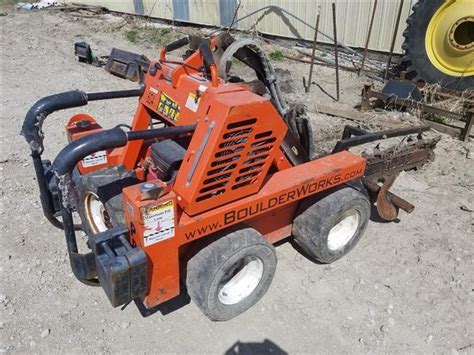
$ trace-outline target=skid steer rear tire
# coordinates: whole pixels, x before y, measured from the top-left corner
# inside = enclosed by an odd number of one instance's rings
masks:
[[[187,273],[186,282],[189,295],[193,301],[207,317],[214,321],[223,321],[228,320],[244,312],[258,302],[268,290],[275,273],[277,261],[274,247],[269,243],[256,231],[250,228],[245,228],[230,233],[218,239],[200,251],[189,260],[187,267]]]
[[[370,216],[370,202],[365,194],[351,187],[343,187],[314,199],[309,199],[303,202],[293,223],[292,232],[296,244],[314,261],[325,264],[334,262],[352,250],[364,233]]]
[[[93,235],[110,228],[125,225],[125,221],[123,212],[122,189],[139,181],[133,177],[131,172],[125,170],[124,166],[115,166],[106,168],[78,177],[75,182],[78,199],[78,203],[76,207],[82,222],[83,231],[88,235]],[[91,217],[91,201],[96,206],[100,206],[102,210],[103,220],[103,224],[99,221]]]

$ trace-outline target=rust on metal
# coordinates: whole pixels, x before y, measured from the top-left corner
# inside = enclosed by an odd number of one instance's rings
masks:
[[[392,203],[388,195],[389,190],[393,184],[397,176],[398,175],[390,175],[385,177],[384,181],[381,186],[378,193],[376,202],[377,210],[380,216],[386,220],[391,221],[395,220],[398,216],[398,210],[396,206]]]
[[[407,213],[412,213],[415,207],[415,206],[410,203],[401,197],[389,191],[386,192],[387,197],[391,202],[394,206],[406,212]],[[364,181],[364,185],[368,191],[374,194],[378,194],[381,188],[376,182],[372,181],[369,179],[365,179]]]
[[[370,193],[372,201],[376,203],[379,216],[385,220],[392,221],[397,218],[399,209],[411,214],[415,207],[407,201],[389,191],[400,172],[413,169],[419,168],[434,158],[434,154],[433,150],[440,138],[432,139],[425,139],[419,138],[418,140],[409,142],[402,146],[395,146],[382,151],[376,148],[372,154],[363,153],[362,155],[367,161],[365,176],[362,181],[365,187]]]
[[[465,141],[467,141],[471,133],[473,122],[472,116],[474,111],[474,105],[468,95],[464,105],[466,106],[464,112],[455,112],[410,99],[404,99],[389,95],[373,90],[371,85],[364,85],[361,96],[361,111],[367,111],[372,108],[380,107],[385,108],[392,107],[396,109],[412,108],[420,111],[421,115],[426,114],[437,116],[441,116],[451,120],[456,120],[465,127],[458,127],[448,123],[433,122],[427,117],[427,122],[434,128],[442,132]],[[456,94],[452,92],[440,91],[435,94],[445,98],[455,98],[453,97],[463,98],[463,93]]]

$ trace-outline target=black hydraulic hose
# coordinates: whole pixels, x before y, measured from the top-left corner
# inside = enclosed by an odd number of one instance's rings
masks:
[[[207,68],[211,65],[215,64],[214,58],[212,52],[210,48],[210,41],[202,41],[199,46],[199,49],[206,67]]]
[[[65,228],[64,227],[65,232],[66,242],[68,252],[70,256],[75,253],[78,253],[77,241],[75,237],[74,229],[72,227],[74,224],[72,214],[71,212],[64,208],[61,208],[61,214],[62,218]]]
[[[128,141],[137,140],[143,140],[155,138],[168,138],[180,135],[191,133],[195,130],[196,125],[183,126],[169,127],[138,131],[132,131],[126,132],[117,127],[83,137],[71,143],[60,152],[54,161],[53,167],[58,176],[61,176],[72,172],[77,163],[85,157],[95,152],[124,146]]]

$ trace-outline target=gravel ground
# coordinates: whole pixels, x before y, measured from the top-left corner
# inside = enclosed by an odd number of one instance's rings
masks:
[[[474,182],[473,143],[465,144],[444,135],[436,150],[436,161],[415,172],[403,173],[394,189],[417,206],[412,215],[402,213],[398,223],[371,223],[358,247],[346,257],[331,265],[316,265],[299,254],[287,243],[277,247],[278,263],[276,276],[268,293],[257,305],[242,315],[225,323],[211,323],[192,302],[168,314],[165,310],[144,319],[133,304],[122,310],[112,308],[101,289],[88,287],[75,280],[70,269],[62,233],[48,224],[42,214],[27,145],[19,133],[26,111],[39,98],[54,93],[77,88],[88,92],[105,90],[133,88],[135,84],[112,76],[102,69],[78,63],[73,54],[73,42],[84,38],[105,53],[116,47],[157,56],[158,43],[139,44],[127,40],[125,27],[115,26],[123,21],[110,15],[100,18],[80,18],[56,12],[17,13],[4,5],[6,16],[0,17],[1,33],[1,122],[0,197],[1,201],[0,296],[0,352],[82,352],[225,353],[231,354],[272,353],[359,353],[363,352],[426,353],[474,353],[474,273]],[[308,65],[292,62],[277,62],[289,99],[301,99],[311,108],[332,101],[315,88],[305,97],[300,78],[307,73]],[[94,116],[106,127],[130,121],[137,100],[127,100],[93,103],[82,110]],[[49,116],[44,127],[47,147],[45,157],[52,158],[66,142],[63,126],[68,116],[78,111],[72,110]],[[333,142],[347,121],[310,112],[319,143]],[[342,99],[349,108],[356,103],[365,78],[342,71]],[[329,91],[334,92],[334,73],[330,68],[319,68],[315,78]],[[394,113],[379,115],[381,124],[386,116],[412,123],[412,119]]]

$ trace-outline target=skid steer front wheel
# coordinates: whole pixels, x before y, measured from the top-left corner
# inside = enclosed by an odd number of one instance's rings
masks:
[[[260,300],[268,289],[274,276],[277,262],[274,247],[270,244],[256,231],[250,228],[246,228],[231,233],[217,240],[200,251],[189,260],[187,270],[187,284],[188,292],[194,302],[209,319],[216,321],[223,321],[228,320],[244,312]]]
[[[309,199],[303,202],[293,224],[292,232],[296,243],[309,257],[320,263],[331,263],[337,260],[353,249],[364,233],[370,216],[370,204],[366,195],[350,187],[343,187],[317,199]]]

